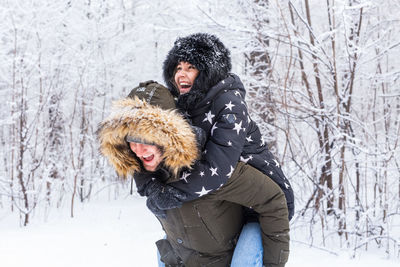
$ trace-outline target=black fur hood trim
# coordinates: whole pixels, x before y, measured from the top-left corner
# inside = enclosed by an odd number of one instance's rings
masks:
[[[168,88],[174,96],[180,96],[174,84],[174,79],[175,69],[178,63],[182,61],[188,62],[194,65],[200,72],[194,83],[190,92],[185,94],[188,101],[185,101],[185,106],[189,106],[199,100],[206,94],[209,89],[228,76],[232,66],[231,63],[230,52],[216,36],[205,33],[197,33],[184,37],[178,38],[175,42],[173,47],[168,53],[163,65],[163,73],[164,79]]]

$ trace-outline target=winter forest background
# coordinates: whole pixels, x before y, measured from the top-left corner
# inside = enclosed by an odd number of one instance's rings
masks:
[[[101,191],[107,191],[111,200],[136,190],[131,181],[121,182],[107,162],[99,155],[95,132],[98,124],[108,113],[111,101],[126,96],[139,82],[152,79],[162,82],[162,63],[175,38],[197,32],[209,32],[217,35],[232,52],[233,71],[241,77],[247,88],[247,102],[252,111],[252,118],[258,122],[271,149],[279,160],[295,191],[297,213],[291,223],[292,234],[307,233],[303,243],[328,248],[332,245],[350,249],[355,254],[373,248],[390,257],[399,257],[400,245],[400,2],[396,0],[225,0],[221,1],[119,0],[42,0],[38,1],[0,0],[0,96],[2,101],[0,121],[1,162],[0,167],[0,214],[19,214],[15,223],[24,226],[47,217],[51,212],[67,206],[70,216],[74,216],[74,208],[78,202],[88,203]]]

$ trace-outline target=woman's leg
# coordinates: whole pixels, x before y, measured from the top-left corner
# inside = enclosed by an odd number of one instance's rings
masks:
[[[252,222],[244,225],[242,230],[237,244],[235,248],[231,264],[231,267],[241,267],[245,266],[252,267],[263,267],[263,248],[262,244],[261,231],[259,223]]]

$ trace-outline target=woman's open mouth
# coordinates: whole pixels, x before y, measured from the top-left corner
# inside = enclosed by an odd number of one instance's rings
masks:
[[[181,94],[189,92],[192,86],[190,83],[185,82],[181,82],[180,84],[179,82],[179,86],[180,92]]]

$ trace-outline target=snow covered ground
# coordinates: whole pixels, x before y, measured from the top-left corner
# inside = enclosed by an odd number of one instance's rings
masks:
[[[75,218],[69,218],[68,207],[59,211],[53,210],[46,222],[41,221],[37,218],[27,227],[18,227],[16,215],[0,215],[0,267],[108,267],[112,266],[125,267],[148,267],[156,266],[156,249],[154,242],[164,236],[157,219],[146,209],[144,199],[136,196],[129,196],[123,199],[107,201],[103,200],[93,200],[89,203],[75,209]],[[350,259],[349,254],[344,251],[334,250],[339,256],[320,249],[312,248],[294,240],[291,245],[291,254],[287,267],[315,267],[319,266],[330,267],[373,267],[380,266],[390,267],[399,266],[399,259],[384,259],[370,252],[361,255],[354,259]]]

